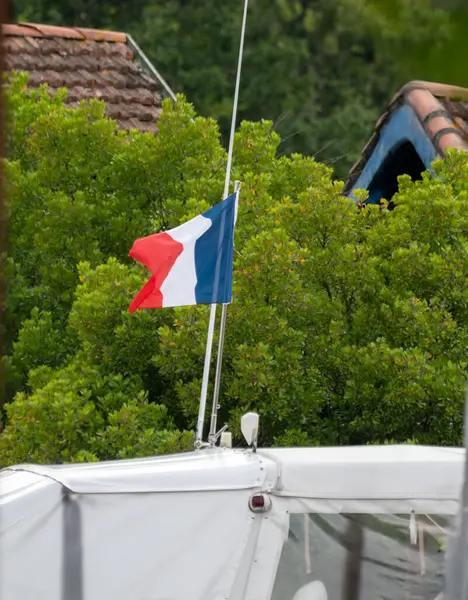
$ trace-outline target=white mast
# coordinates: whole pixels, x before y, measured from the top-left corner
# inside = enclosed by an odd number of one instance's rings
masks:
[[[464,431],[464,444],[465,448],[464,469],[464,481],[461,496],[461,500],[458,518],[455,530],[449,539],[447,554],[445,574],[446,579],[445,584],[444,600],[468,600],[468,570],[466,566],[468,550],[468,384],[467,386],[465,396]]]
[[[216,317],[217,304],[211,304],[203,375],[198,418],[197,423],[195,442],[195,446],[198,450],[203,444],[203,428],[206,409],[206,402],[208,389],[214,332]],[[235,89],[229,144],[224,189],[223,196],[223,200],[228,197],[229,191],[232,162],[234,140],[240,83],[242,61],[248,5],[248,0],[244,0],[244,8],[241,33]],[[226,319],[227,304],[223,304],[222,311],[222,336],[224,339],[224,327]],[[217,376],[220,376],[220,361],[218,360]],[[217,393],[215,387],[215,394],[214,403],[217,407]],[[219,393],[219,381],[216,387]],[[220,339],[220,347],[222,353],[222,344]],[[216,427],[216,417],[214,420],[214,427]]]
[[[208,439],[208,442],[211,447],[214,447],[217,439],[224,429],[217,433],[217,420],[219,404],[218,404],[221,378],[222,364],[224,346],[227,311],[227,304],[223,304],[222,309],[220,325],[217,360],[214,387],[212,409]],[[234,187],[234,191],[238,193],[240,188],[240,182],[236,180]]]

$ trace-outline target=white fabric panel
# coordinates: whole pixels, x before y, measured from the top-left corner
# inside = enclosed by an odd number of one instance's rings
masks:
[[[150,458],[109,461],[84,464],[74,464],[55,466],[21,465],[8,469],[17,474],[25,471],[54,479],[76,493],[98,494],[103,493],[146,493],[153,492],[225,490],[260,488],[263,484],[267,470],[263,467],[260,455],[225,449],[221,449]]]
[[[18,486],[17,490],[12,490],[13,477],[1,475],[0,485],[5,493],[0,500],[0,599],[5,600],[62,600],[61,592],[62,554],[62,509],[61,505],[62,489],[61,484],[42,478],[35,482],[31,478],[36,476],[24,473],[16,482]]]
[[[415,499],[419,498],[432,499],[459,499],[463,479],[464,449],[458,448],[427,447],[412,445],[400,446],[376,446],[313,448],[283,448],[259,451],[265,458],[270,457],[276,461],[281,470],[281,485],[276,493],[287,496],[305,498],[348,499]]]
[[[79,498],[83,517],[84,577],[84,600],[220,600],[228,597],[253,525],[253,519],[248,507],[248,491],[191,494],[147,494],[88,496]]]
[[[383,499],[378,498],[370,499],[344,499],[298,498],[290,496],[276,496],[272,499],[276,506],[289,513],[350,514],[406,514],[413,511],[417,514],[437,514],[451,516],[455,515],[459,507],[459,501],[455,499],[426,499],[422,498],[412,499],[405,498]]]
[[[31,492],[40,487],[50,485],[50,482],[41,475],[25,471],[16,471],[5,469],[0,472],[0,507],[8,505],[25,494],[25,492]],[[3,526],[0,521],[0,528]]]
[[[183,244],[184,248],[182,252],[178,257],[173,267],[161,287],[161,291],[163,296],[163,307],[179,306],[184,305],[191,305],[196,303],[195,294],[195,289],[197,282],[197,275],[195,265],[195,245],[197,240],[211,227],[212,221],[200,215],[170,231],[168,233],[174,240]]]
[[[403,446],[332,448],[303,448],[260,450],[255,454],[247,451],[223,449],[210,450],[163,457],[50,467],[33,465],[20,465],[11,469],[31,472],[58,480],[71,490],[81,493],[114,493],[172,491],[196,491],[259,488],[271,489],[273,494],[289,497],[344,501],[414,499],[459,501],[463,477],[464,449],[425,447],[409,445]]]
[[[274,498],[271,511],[264,517],[259,535],[246,589],[244,600],[270,600],[283,545],[288,536],[289,524],[289,516],[286,505],[280,506],[278,500],[284,503],[286,499],[278,499]]]
[[[49,480],[47,485],[11,504],[7,515],[2,507],[2,522],[0,556],[0,597],[4,600],[70,600],[70,592],[64,596],[62,589],[75,590],[77,573],[83,593],[72,596],[84,600],[215,600],[228,598],[252,532],[255,519],[248,507],[249,490],[223,492],[89,495],[72,495],[72,500],[78,508],[79,517],[75,522],[75,535],[66,542],[72,549],[72,563],[68,562],[68,576],[76,581],[71,585],[63,580],[64,552],[62,541],[65,527],[61,485]],[[73,554],[79,562],[74,565]]]

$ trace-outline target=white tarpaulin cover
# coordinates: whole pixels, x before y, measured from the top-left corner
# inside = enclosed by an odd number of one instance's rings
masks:
[[[464,450],[427,448],[412,446],[369,447],[359,448],[311,448],[260,450],[256,453],[231,450],[211,450],[170,457],[51,467],[23,465],[0,471],[0,598],[7,600],[219,600],[243,597],[243,584],[239,582],[239,573],[245,573],[245,583],[250,575],[245,562],[256,542],[260,523],[262,528],[288,528],[289,513],[319,513],[310,503],[316,502],[325,507],[325,513],[342,513],[347,498],[356,502],[356,512],[372,513],[384,523],[396,499],[404,504],[407,499],[426,499],[435,505],[434,514],[450,514],[461,489]],[[271,493],[273,511],[259,522],[249,508],[248,501],[253,493],[261,490]],[[266,545],[258,565],[271,556],[280,556],[284,537],[273,536],[279,546]],[[294,591],[296,586],[289,584],[274,588]],[[361,499],[372,499],[372,511]],[[264,581],[261,585],[263,591],[274,585]],[[318,529],[311,542],[318,543],[320,533]],[[249,590],[249,597],[262,597],[254,591]],[[322,515],[320,524],[333,517]],[[293,573],[293,582],[298,583],[300,578]],[[316,521],[311,517],[309,531]],[[328,547],[333,554],[334,542]]]
[[[409,445],[370,446],[315,448],[282,448],[264,451],[268,455],[274,458],[281,467],[281,494],[293,497],[334,499],[411,498],[458,499],[463,481],[463,469],[465,452],[463,448],[444,448]]]
[[[215,452],[209,455],[195,454],[167,458],[57,467],[22,466],[3,471],[0,477],[1,494],[0,499],[0,597],[5,600],[175,600],[188,598],[203,600],[228,597],[252,527],[252,514],[248,507],[248,499],[254,488],[263,486],[264,475],[258,457],[234,452]]]

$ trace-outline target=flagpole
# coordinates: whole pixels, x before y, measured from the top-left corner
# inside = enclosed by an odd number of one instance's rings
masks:
[[[200,449],[203,444],[203,428],[206,409],[206,403],[209,380],[209,374],[211,362],[212,351],[217,305],[211,303],[206,349],[198,418],[195,439],[195,448]],[[244,7],[239,50],[232,117],[227,161],[224,190],[223,195],[223,200],[228,197],[231,172],[234,141],[239,93],[242,62],[248,5],[248,0],[244,0]],[[225,305],[223,305],[223,311],[226,312]]]
[[[449,600],[468,600],[468,575],[466,567],[466,556],[468,545],[468,384],[465,393],[464,428],[464,445],[465,449],[464,466],[464,479],[461,494],[461,499],[458,517],[459,521],[456,529],[452,534],[447,551],[447,556],[445,572],[445,588],[443,598]]]
[[[215,447],[217,436],[217,419],[219,406],[218,402],[219,398],[222,364],[224,347],[225,331],[227,315],[227,310],[228,304],[223,303],[220,324],[219,338],[214,388],[212,408],[208,441],[211,447]],[[240,181],[235,181],[234,188],[234,192],[239,192],[240,186]]]

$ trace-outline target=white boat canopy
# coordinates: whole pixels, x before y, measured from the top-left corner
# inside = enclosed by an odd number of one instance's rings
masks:
[[[70,491],[79,494],[112,494],[262,489],[276,495],[304,498],[343,499],[375,499],[412,498],[458,500],[463,479],[464,449],[406,445],[388,446],[327,447],[321,448],[285,448],[260,450],[256,453],[242,450],[216,449],[162,457],[55,466],[21,465],[8,468],[0,472],[0,503],[5,503],[12,492],[17,495],[24,486],[24,491],[47,480],[57,482]]]
[[[402,446],[241,450],[209,449],[174,456],[62,466],[17,465],[0,471],[0,595],[3,600],[187,600],[238,600],[349,599],[353,596],[341,596],[350,557],[362,566],[361,592],[354,600],[405,599],[408,585],[418,590],[421,598],[433,600],[442,588],[443,555],[440,551],[452,518],[456,513],[463,479],[464,449]]]

